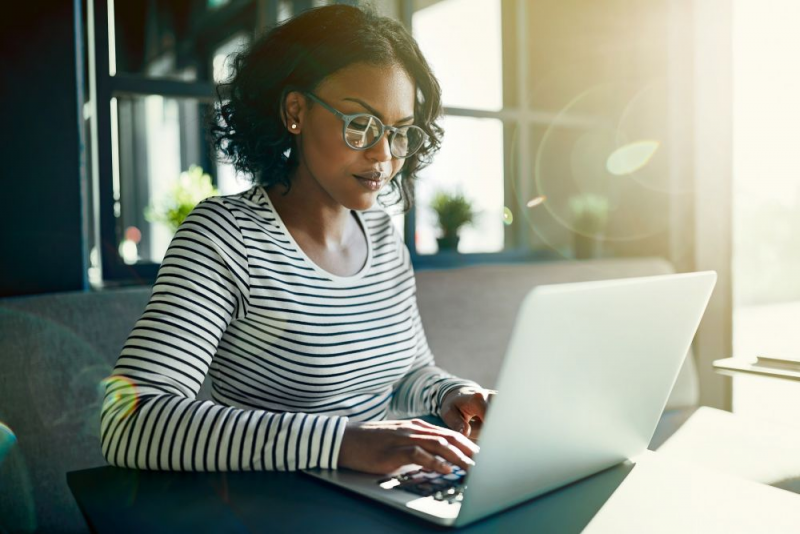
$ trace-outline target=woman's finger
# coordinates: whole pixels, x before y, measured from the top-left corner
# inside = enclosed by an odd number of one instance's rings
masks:
[[[443,458],[435,455],[428,451],[424,447],[418,446],[411,446],[406,449],[405,462],[419,465],[424,469],[447,475],[453,472],[450,463]]]
[[[420,435],[410,436],[414,441],[415,445],[422,447],[426,452],[440,456],[451,463],[459,466],[466,470],[476,464],[459,449],[451,444],[447,439],[441,436]],[[451,472],[448,469],[447,473]]]
[[[432,424],[428,422],[423,419],[412,419],[412,420],[408,422],[418,426],[423,426],[429,428],[442,428],[442,427]]]
[[[448,409],[444,410],[441,415],[441,418],[448,427],[458,433],[466,435],[466,431],[468,424],[469,417],[463,412],[457,400],[457,401],[451,404]]]
[[[475,418],[470,421],[470,429],[469,440],[477,440],[479,437],[482,429],[483,423],[482,419]]]
[[[406,464],[416,464],[427,470],[438,472],[443,474],[447,474],[451,473],[450,468],[446,461],[433,455],[420,446],[413,445],[399,450],[402,456],[402,462]]]
[[[480,450],[478,446],[463,435],[455,431],[434,425],[427,427],[419,427],[413,428],[413,433],[437,436],[442,436],[455,446],[459,448],[465,455],[471,458]]]

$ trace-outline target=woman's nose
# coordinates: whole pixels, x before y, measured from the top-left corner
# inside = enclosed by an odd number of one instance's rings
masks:
[[[376,161],[390,161],[393,157],[391,153],[389,132],[387,130],[378,142],[367,150],[367,156]]]

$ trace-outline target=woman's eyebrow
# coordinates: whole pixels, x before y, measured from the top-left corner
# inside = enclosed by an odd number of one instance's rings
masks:
[[[343,99],[343,100],[355,102],[363,107],[367,110],[372,114],[378,117],[381,121],[385,122],[383,116],[376,110],[363,101],[356,98],[348,97]],[[413,116],[410,116],[399,120],[396,124],[415,120]]]

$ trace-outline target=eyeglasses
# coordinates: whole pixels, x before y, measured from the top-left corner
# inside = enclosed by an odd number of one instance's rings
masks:
[[[381,140],[385,132],[389,132],[389,145],[392,156],[400,159],[409,157],[420,149],[428,137],[424,130],[414,125],[395,127],[385,125],[374,115],[362,113],[354,114],[345,114],[332,107],[313,94],[308,91],[307,96],[335,115],[343,121],[343,138],[349,148],[360,151],[371,148]]]

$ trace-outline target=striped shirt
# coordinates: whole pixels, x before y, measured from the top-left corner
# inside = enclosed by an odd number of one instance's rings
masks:
[[[436,367],[426,341],[416,303],[414,275],[408,252],[385,211],[377,208],[355,213],[367,237],[368,258],[360,273],[346,278],[324,271],[306,256],[287,230],[262,187],[254,187],[240,194],[206,199],[196,207],[177,231],[162,262],[148,305],[126,341],[107,385],[101,416],[101,448],[109,464],[144,469],[207,471],[242,470],[291,470],[317,467],[335,469],[347,420],[364,421],[438,413],[442,399],[451,389],[475,383],[457,378]],[[210,377],[213,402],[195,399],[207,373]]]

